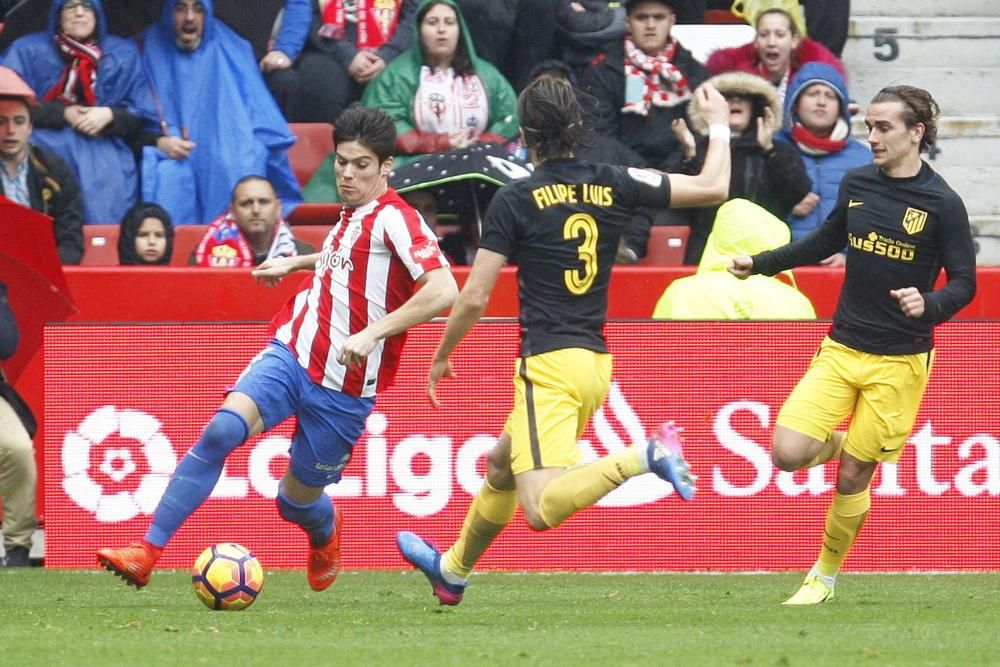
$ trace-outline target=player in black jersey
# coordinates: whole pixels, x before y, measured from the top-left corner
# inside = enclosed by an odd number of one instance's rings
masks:
[[[496,194],[483,223],[480,246],[466,284],[454,306],[430,370],[428,395],[437,406],[436,385],[441,378],[453,376],[449,355],[482,315],[501,269],[509,260],[517,263],[520,301],[521,349],[515,376],[515,405],[488,460],[486,479],[468,512],[458,540],[444,555],[413,533],[399,533],[396,541],[405,559],[424,572],[441,604],[459,604],[475,563],[521,505],[528,524],[538,531],[554,528],[578,510],[588,507],[632,477],[650,471],[671,483],[679,496],[687,500],[696,490],[681,448],[677,427],[668,422],[647,442],[581,466],[577,440],[609,389],[612,362],[603,335],[606,314],[608,285],[620,238],[636,207],[699,206],[721,201],[727,196],[730,167],[728,105],[715,88],[703,87],[696,92],[704,108],[703,119],[711,125],[708,157],[700,175],[692,176],[588,163],[572,157],[582,129],[582,112],[568,81],[543,76],[530,84],[518,99],[522,139],[536,168],[531,176],[506,186]]]
[[[874,164],[849,171],[842,181],[837,204],[823,225],[794,243],[755,256],[733,258],[729,271],[742,278],[754,273],[770,275],[798,266],[816,263],[841,248],[848,247],[843,288],[830,332],[809,368],[780,410],[772,440],[772,460],[784,471],[800,470],[839,457],[836,493],[826,519],[822,550],[801,587],[785,604],[816,604],[833,598],[836,576],[870,508],[870,481],[879,463],[897,461],[912,430],[933,362],[933,326],[947,320],[972,300],[976,289],[975,252],[966,210],[959,196],[919,155],[934,145],[939,107],[927,91],[909,86],[886,87],[873,98],[865,118]],[[935,292],[935,281],[944,267],[948,283]],[[833,431],[847,416],[852,415],[846,434]]]

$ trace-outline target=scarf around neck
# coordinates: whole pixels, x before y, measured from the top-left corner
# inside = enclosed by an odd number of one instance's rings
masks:
[[[685,75],[673,62],[678,46],[676,40],[672,38],[665,48],[658,54],[651,56],[636,47],[630,36],[624,38],[625,58],[625,103],[621,111],[647,116],[651,106],[671,108],[686,102],[691,98],[690,86]]]
[[[414,124],[419,131],[441,134],[458,131],[469,131],[471,138],[477,138],[489,128],[489,96],[481,80],[476,74],[465,76],[456,74],[453,68],[435,69],[423,64],[420,70],[418,89],[414,95]]]
[[[826,138],[818,137],[797,121],[793,125],[791,133],[792,139],[803,153],[814,156],[823,156],[843,150],[847,143],[849,128],[847,121],[842,118],[838,118],[831,135]]]
[[[205,235],[196,249],[196,265],[200,266],[229,268],[254,267],[254,252],[232,216],[231,209],[227,211],[210,223]],[[295,240],[286,222],[279,216],[271,245],[265,259],[280,257],[298,256]]]
[[[43,97],[44,101],[58,100],[68,104],[83,104],[87,106],[94,106],[96,102],[95,86],[96,88],[98,63],[103,54],[97,42],[92,39],[81,41],[76,40],[63,32],[54,35],[55,45],[61,57],[66,63],[56,83]]]

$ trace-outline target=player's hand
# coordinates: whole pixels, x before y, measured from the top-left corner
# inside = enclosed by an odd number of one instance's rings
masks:
[[[736,257],[733,257],[728,267],[727,268],[728,272],[742,280],[750,276],[753,266],[753,259],[748,256],[740,256]]]
[[[718,124],[728,126],[729,122],[730,112],[728,103],[722,94],[710,83],[704,83],[696,89],[694,94],[698,99],[700,112],[704,121],[709,125]]]
[[[434,408],[440,408],[440,402],[436,394],[436,387],[440,379],[444,377],[453,378],[457,377],[453,370],[450,359],[446,358],[442,360],[435,358],[431,366],[429,373],[427,392],[428,398]]]
[[[378,339],[370,334],[367,328],[359,332],[348,337],[338,353],[337,361],[348,368],[359,368],[367,357],[374,349],[378,341]]]
[[[267,259],[251,271],[251,275],[258,284],[262,284],[268,287],[273,287],[278,284],[283,277],[294,270],[298,258],[294,257],[281,257],[277,258]]]
[[[913,287],[906,287],[895,290],[890,290],[890,295],[897,300],[903,313],[909,317],[918,318],[924,314],[925,310],[925,302],[923,296],[917,288]]]
[[[821,261],[820,265],[828,267],[842,267],[846,266],[846,256],[842,253],[836,253]]]

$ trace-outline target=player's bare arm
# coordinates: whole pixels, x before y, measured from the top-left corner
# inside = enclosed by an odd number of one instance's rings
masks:
[[[436,351],[429,373],[427,393],[431,404],[438,408],[440,404],[436,394],[436,386],[441,377],[455,377],[449,357],[451,353],[468,332],[479,320],[485,310],[500,271],[507,261],[505,256],[481,247],[477,252],[470,274],[453,307],[443,336]]]
[[[925,311],[925,302],[923,296],[917,288],[913,287],[906,287],[895,290],[890,290],[890,295],[897,300],[903,313],[909,317],[918,318],[922,316]]]
[[[401,306],[384,317],[371,323],[363,330],[347,338],[338,354],[338,361],[345,365],[358,365],[371,353],[380,340],[403,332],[438,315],[453,304],[458,293],[457,284],[449,269],[443,267],[433,269],[421,275],[417,280],[418,290]]]
[[[729,107],[721,93],[710,84],[703,84],[693,93],[697,96],[702,117],[710,129],[708,148],[701,172],[694,176],[674,173],[668,174],[671,188],[671,207],[704,206],[722,203],[729,195],[731,164],[731,154],[729,144]]]
[[[251,273],[255,281],[268,287],[272,287],[278,284],[282,278],[290,273],[300,270],[314,270],[321,253],[312,254],[293,257],[282,257],[267,259],[255,268]]]

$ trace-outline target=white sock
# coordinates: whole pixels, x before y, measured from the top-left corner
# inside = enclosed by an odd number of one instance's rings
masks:
[[[831,576],[821,574],[814,565],[811,569],[809,573],[810,576],[814,576],[817,578],[831,589],[833,589],[835,585],[836,579],[836,575]]]
[[[650,471],[648,458],[647,455],[648,442],[640,445],[633,445],[631,448],[635,454],[639,464],[640,469],[645,473]]]
[[[468,580],[446,569],[442,560],[439,564],[439,571],[443,579],[449,584],[461,586],[467,585]]]

